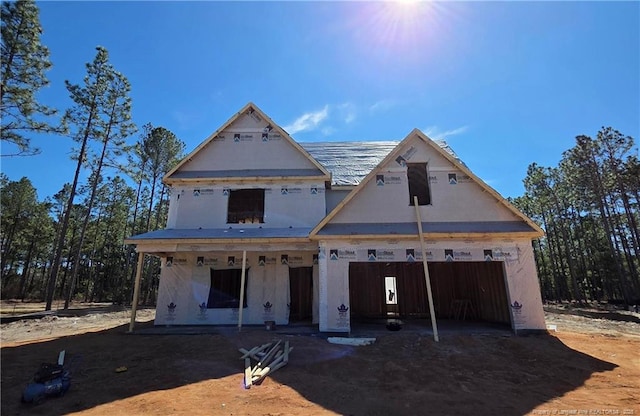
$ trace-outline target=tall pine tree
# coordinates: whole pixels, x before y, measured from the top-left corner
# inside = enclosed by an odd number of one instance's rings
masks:
[[[44,122],[42,116],[54,115],[55,110],[39,103],[35,96],[36,92],[50,83],[44,74],[52,65],[49,59],[49,49],[41,44],[42,29],[40,24],[38,7],[33,0],[20,0],[15,2],[2,2],[1,11],[1,33],[2,37],[0,66],[1,74],[0,94],[1,100],[0,114],[1,124],[1,141],[17,146],[17,153],[1,155],[3,156],[32,155],[39,153],[38,149],[32,147],[28,135],[32,133],[44,133],[60,130]]]
[[[125,149],[125,139],[135,131],[135,126],[131,119],[131,100],[129,96],[130,84],[124,75],[112,70],[110,74],[105,97],[104,108],[99,118],[101,122],[96,132],[100,134],[95,139],[101,142],[98,156],[94,157],[91,162],[92,170],[90,182],[90,195],[87,204],[87,212],[80,233],[79,241],[75,258],[80,259],[87,230],[91,217],[98,186],[100,182],[103,169],[111,157],[121,156]],[[71,280],[68,290],[64,308],[67,309],[73,296],[77,279],[79,262],[75,262],[73,266]]]
[[[74,107],[66,111],[64,118],[65,124],[69,126],[74,140],[78,143],[79,147],[73,157],[77,162],[76,168],[55,251],[51,271],[47,285],[46,302],[46,310],[50,310],[52,304],[65,241],[65,237],[68,226],[81,172],[90,148],[90,140],[104,142],[107,137],[115,138],[130,128],[129,123],[128,84],[109,62],[108,50],[99,46],[94,61],[86,65],[88,71],[81,86],[66,81],[67,88],[74,103]],[[114,105],[119,108],[124,105],[122,114],[118,113],[118,125],[114,126]]]

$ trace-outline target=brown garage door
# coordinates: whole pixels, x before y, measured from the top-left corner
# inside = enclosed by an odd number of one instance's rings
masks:
[[[436,315],[440,318],[478,320],[490,322],[506,323],[510,322],[503,267],[502,262],[433,262],[428,264]],[[351,316],[355,318],[386,317],[392,314],[405,318],[412,317],[429,317],[428,301],[422,263],[390,262],[392,263],[357,262],[350,264],[349,272],[350,286],[350,306]],[[389,286],[391,276],[395,285],[392,289],[394,293],[395,304],[389,301]]]

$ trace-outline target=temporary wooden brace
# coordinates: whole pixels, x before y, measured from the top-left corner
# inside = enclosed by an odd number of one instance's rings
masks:
[[[245,289],[246,273],[246,249],[243,252],[242,264],[241,277],[241,287],[239,304],[238,327],[240,333],[242,325],[243,309],[243,305]]]
[[[132,302],[131,318],[129,328],[129,332],[132,332],[134,328],[139,295],[141,277],[144,260],[145,252],[139,252],[138,254],[136,275],[134,285],[134,292]]]
[[[429,272],[428,269],[427,256],[425,244],[421,218],[417,196],[414,196],[413,199],[416,212],[417,221],[419,233],[422,255],[423,265],[426,285],[429,305],[430,314],[433,332],[435,341],[439,342],[438,332],[437,327],[432,295]]]

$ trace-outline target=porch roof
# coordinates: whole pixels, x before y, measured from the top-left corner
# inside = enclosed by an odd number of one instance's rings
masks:
[[[227,228],[203,229],[163,229],[150,232],[129,237],[125,241],[126,244],[137,244],[154,241],[175,241],[218,240],[252,240],[263,239],[267,242],[274,239],[290,239],[295,240],[308,239],[311,227],[266,228],[254,227],[229,227]]]
[[[208,171],[203,171],[199,170],[193,171],[179,171],[171,175],[171,179],[203,179],[240,178],[260,178],[264,179],[281,178],[293,177],[297,178],[302,177],[316,177],[324,179],[324,174],[318,169],[238,169],[240,170]]]
[[[523,221],[485,221],[481,222],[423,222],[422,226],[424,234],[439,235],[446,235],[452,237],[487,235],[489,236],[507,234],[515,236],[529,236],[533,234],[537,235],[537,231]],[[414,237],[418,235],[418,225],[414,222],[406,223],[329,223],[318,231],[317,237],[334,237],[347,236],[351,237],[364,236],[409,236]]]

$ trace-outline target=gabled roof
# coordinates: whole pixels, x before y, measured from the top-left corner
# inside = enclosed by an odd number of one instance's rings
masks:
[[[369,173],[356,188],[349,193],[342,202],[335,207],[310,233],[311,238],[317,236],[324,227],[353,199],[363,190],[368,182],[374,180],[382,168],[399,156],[404,145],[415,137],[417,137],[449,161],[458,169],[469,176],[471,179],[496,199],[509,210],[528,225],[531,229],[531,236],[541,237],[545,233],[539,226],[510,203],[495,190],[472,172],[452,152],[438,144],[418,129],[414,129],[373,169]]]
[[[359,141],[353,142],[349,141],[337,142],[301,142],[300,145],[306,150],[332,174],[332,184],[338,186],[347,185],[354,186],[358,184],[398,145],[399,141]],[[458,160],[458,157],[444,140],[433,140]]]
[[[276,176],[280,178],[291,176],[300,179],[300,177],[311,178],[324,181],[331,181],[331,174],[325,167],[316,160],[284,130],[254,104],[250,102],[234,115],[199,145],[163,177],[163,182],[169,183],[173,180],[182,180],[215,178],[219,179],[223,178],[227,180],[238,178],[246,180],[248,177],[255,178],[269,176]],[[244,114],[256,115],[266,121],[271,127],[273,131],[280,134],[284,140],[305,156],[318,170],[305,170],[305,172],[293,172],[285,170],[269,172],[259,172],[254,175],[245,171],[233,177],[216,175],[210,176],[211,172],[203,172],[193,171],[189,173],[178,172],[183,166],[193,159],[194,156],[204,148],[214,141],[215,137],[226,129]]]

